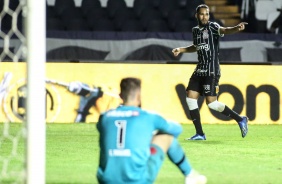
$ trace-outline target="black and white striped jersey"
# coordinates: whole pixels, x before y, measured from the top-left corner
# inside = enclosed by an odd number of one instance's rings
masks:
[[[196,68],[194,72],[195,75],[200,76],[209,76],[213,75],[220,76],[219,54],[219,38],[225,36],[221,34],[220,33],[220,26],[218,23],[214,22],[209,22],[206,26],[199,28],[199,26],[197,26],[192,29],[193,37],[193,43],[196,47],[198,56],[198,63]]]

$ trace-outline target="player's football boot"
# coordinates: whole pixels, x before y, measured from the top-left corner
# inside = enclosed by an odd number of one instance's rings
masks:
[[[207,183],[207,179],[206,176],[199,174],[197,171],[193,170],[192,170],[189,175],[188,174],[185,178],[185,184],[205,184]]]
[[[206,140],[206,139],[205,135],[202,135],[196,134],[190,138],[186,138],[185,140]]]
[[[240,126],[241,133],[243,138],[247,135],[248,131],[248,117],[244,116],[242,116],[243,120],[239,122],[238,121],[239,128]]]

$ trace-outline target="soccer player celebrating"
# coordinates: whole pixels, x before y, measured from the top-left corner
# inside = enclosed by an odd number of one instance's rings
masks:
[[[155,113],[151,113],[141,109],[141,81],[136,78],[123,78],[120,84],[121,91],[119,96],[123,99],[123,104],[115,109],[110,110],[100,115],[99,120],[97,124],[97,128],[99,132],[100,156],[99,167],[97,173],[97,178],[100,184],[124,184],[128,183],[141,184],[150,184],[154,182],[157,176],[159,170],[163,162],[166,153],[169,158],[180,170],[185,175],[185,184],[205,184],[207,180],[205,176],[199,174],[192,169],[182,149],[177,140],[177,138],[182,131],[182,127],[178,123],[169,122],[159,115]]]
[[[198,106],[197,101],[200,95],[205,96],[206,102],[209,108],[222,113],[223,114],[236,120],[240,128],[243,139],[248,133],[248,118],[245,116],[241,116],[239,115],[224,104],[216,100],[219,91],[219,87],[218,83],[221,75],[220,73],[219,54],[219,38],[224,36],[224,34],[230,34],[239,32],[245,29],[246,22],[240,22],[237,26],[231,27],[222,27],[215,22],[209,22],[209,8],[206,4],[201,4],[196,8],[196,12],[195,16],[198,22],[198,26],[192,28],[193,40],[193,44],[189,46],[176,48],[172,50],[172,51],[176,57],[180,53],[186,53],[197,52],[198,56],[198,63],[195,70],[192,75],[188,84],[186,91],[187,96],[186,99],[190,112],[191,117],[196,130],[196,134],[190,138],[187,138],[187,140],[206,140],[206,137],[202,129],[200,115]]]

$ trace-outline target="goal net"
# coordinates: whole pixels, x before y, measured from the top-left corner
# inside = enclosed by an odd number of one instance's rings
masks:
[[[0,0],[0,105],[1,109],[0,114],[0,183],[16,183],[41,184],[45,183],[45,138],[46,134],[45,129],[45,75],[46,45],[45,12],[46,0]]]

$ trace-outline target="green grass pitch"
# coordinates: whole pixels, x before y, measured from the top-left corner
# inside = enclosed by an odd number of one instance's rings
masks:
[[[282,125],[249,125],[249,134],[242,139],[238,125],[210,125],[204,124],[203,126],[207,137],[207,141],[184,141],[184,138],[189,137],[194,134],[194,126],[186,123],[183,127],[183,133],[179,136],[179,141],[185,151],[190,162],[195,169],[207,176],[209,184],[282,184]],[[98,134],[95,124],[47,124],[47,137],[46,148],[47,152],[46,159],[46,184],[96,184],[96,172],[98,164]],[[184,183],[184,178],[177,168],[166,158],[155,183],[160,184],[180,184]],[[11,145],[7,142],[2,142],[0,149],[0,155],[8,154]],[[10,126],[10,133],[14,134],[21,125],[17,124]],[[19,146],[19,150],[23,150],[22,142]],[[1,131],[4,124],[0,124]],[[2,165],[0,161],[0,169]]]

